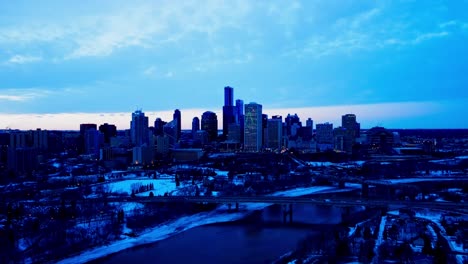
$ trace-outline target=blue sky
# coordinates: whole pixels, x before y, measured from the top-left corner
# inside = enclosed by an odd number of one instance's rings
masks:
[[[223,86],[233,86],[235,98],[261,103],[267,114],[300,113],[302,119],[312,118],[317,122],[334,122],[337,126],[341,115],[354,112],[365,128],[377,125],[393,128],[468,128],[467,110],[468,100],[468,1],[364,1],[339,0],[293,1],[207,1],[39,1],[0,1],[0,130],[6,127],[26,129],[39,127],[53,129],[77,129],[82,121],[117,123],[119,128],[128,128],[132,111],[139,107],[153,118],[160,116],[169,120],[173,109],[181,108],[184,128],[188,128],[192,117],[208,110],[220,112],[223,102]]]

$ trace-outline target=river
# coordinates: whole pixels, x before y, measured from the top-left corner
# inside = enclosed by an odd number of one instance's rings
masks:
[[[285,254],[295,249],[299,241],[307,236],[318,234],[323,225],[338,224],[341,220],[341,208],[310,205],[293,205],[293,223],[283,223],[283,215],[281,205],[272,205],[261,210],[257,210],[241,220],[228,223],[218,223],[196,227],[154,243],[125,250],[89,263],[204,263],[270,263]]]

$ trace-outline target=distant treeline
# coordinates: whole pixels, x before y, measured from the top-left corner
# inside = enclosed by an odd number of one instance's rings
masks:
[[[468,137],[468,129],[387,129],[392,132],[397,132],[399,133],[401,137],[412,136],[430,137],[439,138],[453,138]]]

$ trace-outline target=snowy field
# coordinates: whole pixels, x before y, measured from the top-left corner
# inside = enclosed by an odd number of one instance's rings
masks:
[[[170,193],[176,190],[175,181],[172,179],[150,179],[144,178],[146,179],[136,179],[113,182],[108,184],[110,191],[116,193],[125,193],[130,195],[132,191],[132,187],[138,184],[145,185],[154,184],[154,190],[151,190],[155,196],[162,195],[166,193]]]
[[[130,248],[137,246],[151,243],[162,240],[192,228],[208,224],[234,221],[239,220],[250,214],[253,210],[260,210],[272,205],[267,203],[245,203],[240,205],[240,210],[236,212],[228,212],[227,206],[223,205],[212,211],[199,213],[191,216],[182,217],[176,220],[165,223],[135,238],[126,237],[109,245],[100,247],[84,252],[77,256],[57,262],[62,264],[69,263],[81,263],[90,261],[96,259]],[[315,186],[313,187],[299,188],[291,190],[276,192],[271,196],[300,196],[320,192],[325,193],[340,190],[336,187],[324,186]],[[349,187],[349,189],[358,188],[355,186]]]

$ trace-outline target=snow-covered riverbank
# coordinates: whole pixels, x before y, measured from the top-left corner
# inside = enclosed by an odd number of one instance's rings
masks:
[[[156,242],[192,228],[208,224],[227,222],[234,221],[241,219],[248,215],[253,211],[263,209],[272,204],[266,203],[246,203],[240,205],[240,210],[236,212],[229,212],[226,206],[220,206],[215,210],[208,212],[204,212],[189,216],[182,217],[176,220],[171,221],[151,229],[137,237],[132,238],[128,237],[122,239],[114,242],[108,245],[92,249],[81,253],[82,254],[57,262],[62,264],[69,263],[81,263],[104,257],[111,254],[137,246],[143,245]],[[272,194],[274,196],[299,196],[317,193],[331,193],[344,190],[336,187],[326,186],[315,186],[313,187],[307,187],[277,192]],[[344,189],[351,190],[360,188],[360,185],[352,185]]]

